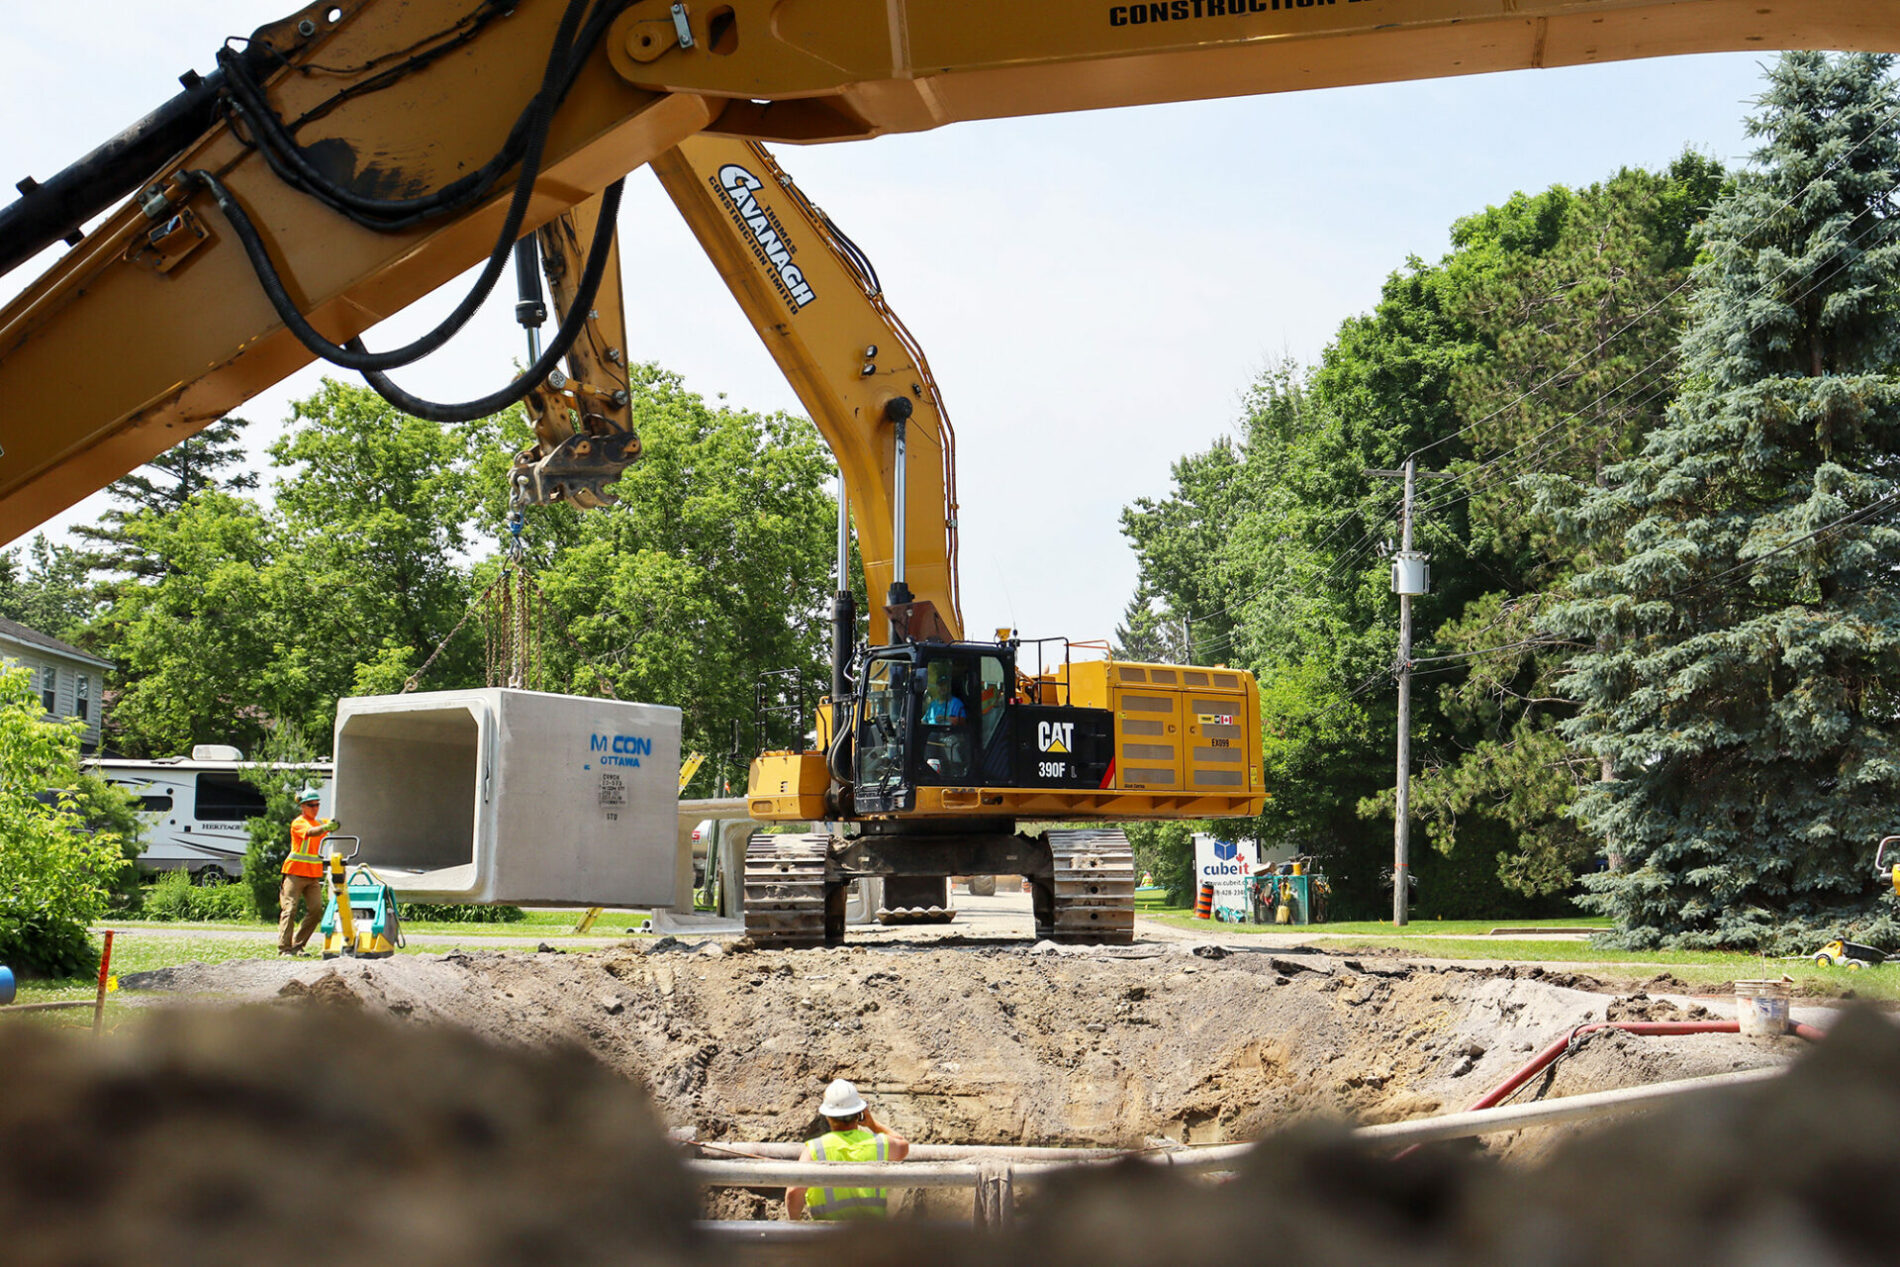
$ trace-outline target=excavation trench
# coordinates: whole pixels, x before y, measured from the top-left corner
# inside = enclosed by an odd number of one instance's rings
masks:
[[[1022,943],[952,949],[891,945],[794,952],[737,952],[719,943],[663,940],[586,953],[470,953],[328,963],[259,961],[182,967],[127,980],[128,987],[199,997],[300,1000],[455,1024],[510,1046],[573,1042],[649,1090],[667,1126],[702,1140],[798,1141],[814,1133],[814,1107],[830,1078],[853,1079],[892,1127],[922,1143],[1136,1147],[1233,1141],[1316,1116],[1375,1124],[1464,1107],[1568,1028],[1609,1017],[1683,1018],[1684,1010],[1661,1000],[1625,1000],[1535,973],[1472,971],[1298,951],[1232,952],[1167,945],[1120,950],[1032,948]],[[1720,1035],[1650,1039],[1614,1032],[1597,1034],[1518,1096],[1559,1095],[1780,1063],[1797,1044]],[[724,1218],[770,1213],[774,1193],[727,1190],[708,1206]],[[1494,1140],[1490,1147],[1512,1157],[1540,1153],[1557,1131]]]

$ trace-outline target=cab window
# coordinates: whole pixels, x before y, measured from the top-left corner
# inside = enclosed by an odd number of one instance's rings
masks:
[[[1010,690],[1009,674],[1003,661],[999,657],[985,656],[980,658],[980,698],[979,702],[981,746],[987,751],[1006,713]]]
[[[858,726],[859,783],[873,787],[897,785],[903,783],[905,742],[908,726],[907,713],[912,667],[904,660],[878,659],[866,665],[863,713]]]
[[[924,662],[924,694],[919,720],[922,741],[922,766],[917,776],[927,781],[957,783],[972,781],[979,744],[981,691],[977,662],[971,657],[938,656]]]

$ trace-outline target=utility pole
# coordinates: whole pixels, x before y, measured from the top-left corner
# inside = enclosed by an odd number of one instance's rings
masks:
[[[1398,684],[1393,919],[1396,927],[1408,924],[1410,874],[1409,851],[1409,786],[1411,707],[1411,655],[1413,632],[1412,597],[1429,592],[1430,574],[1426,556],[1413,550],[1413,528],[1417,472],[1415,458],[1408,458],[1402,471],[1368,470],[1366,475],[1383,478],[1401,478],[1404,482],[1400,549],[1393,559],[1393,587],[1401,602],[1399,641],[1396,668]],[[1448,474],[1426,472],[1425,478],[1450,479]]]
[[[1395,814],[1393,919],[1396,928],[1408,924],[1409,880],[1409,788],[1411,697],[1412,595],[1407,587],[1397,584],[1395,570],[1395,588],[1399,588],[1401,608],[1398,658],[1397,775]],[[1413,514],[1416,477],[1415,460],[1408,457],[1404,468],[1401,561],[1413,554]]]

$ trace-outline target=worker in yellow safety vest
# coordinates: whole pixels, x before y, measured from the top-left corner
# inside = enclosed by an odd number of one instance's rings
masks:
[[[819,1110],[830,1130],[825,1134],[807,1142],[800,1160],[848,1163],[902,1161],[907,1156],[910,1142],[878,1122],[852,1082],[838,1078],[828,1086]],[[866,1187],[789,1187],[786,1193],[786,1218],[795,1222],[807,1216],[822,1221],[886,1218],[887,1211],[887,1189]]]
[[[313,785],[306,785],[299,794],[300,813],[290,826],[290,851],[282,866],[283,879],[280,894],[280,919],[278,929],[278,950],[283,955],[300,955],[321,920],[325,905],[321,848],[323,840],[339,826],[334,820],[319,820],[320,790]],[[303,919],[292,937],[299,899],[305,906]]]

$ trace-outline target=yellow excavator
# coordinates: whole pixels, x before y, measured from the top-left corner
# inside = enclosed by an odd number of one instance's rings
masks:
[[[754,935],[776,945],[812,944],[842,936],[844,882],[873,874],[929,903],[950,873],[1028,874],[1040,931],[1065,940],[1127,940],[1132,876],[1116,820],[1249,814],[1259,808],[1257,698],[1251,678],[1229,669],[1080,660],[1066,641],[966,640],[957,603],[951,438],[925,364],[883,304],[868,265],[752,142],[839,142],[969,120],[1705,51],[1800,47],[1900,51],[1900,6],[1813,0],[1160,0],[1154,3],[963,0],[326,0],[225,43],[213,75],[186,74],[174,100],[0,210],[0,273],[63,238],[72,249],[0,311],[0,539],[11,539],[178,442],[316,357],[358,372],[408,413],[444,421],[476,418],[526,399],[537,433],[515,468],[521,497],[597,505],[637,449],[624,398],[625,342],[602,314],[622,177],[653,165],[837,452],[873,598],[863,647],[842,579],[834,611],[833,687],[811,750],[766,754],[753,766],[748,811],[764,820],[829,822],[820,833],[766,837],[747,856]],[[449,339],[497,283],[524,235],[537,230],[552,273],[560,326],[512,384],[465,402],[422,401],[390,378]],[[401,347],[370,351],[358,335],[477,264],[477,282],[437,328]],[[1018,820],[1097,824],[1025,837]]]
[[[1022,640],[1003,630],[991,641],[966,637],[957,591],[954,432],[924,354],[888,304],[872,262],[757,142],[700,135],[654,160],[656,174],[818,425],[840,464],[837,588],[833,598],[830,696],[819,705],[811,749],[764,753],[750,765],[746,813],[759,822],[822,823],[817,832],[754,835],[747,852],[744,902],[748,935],[764,946],[834,945],[844,937],[847,884],[880,877],[885,908],[916,920],[948,916],[948,876],[1018,874],[1030,880],[1037,935],[1061,941],[1131,941],[1135,879],[1131,849],[1115,821],[1246,816],[1263,806],[1258,694],[1252,675],[1225,667],[1139,664],[1081,655],[1066,639]],[[862,645],[848,576],[852,522],[871,603]],[[1032,833],[1017,830],[1023,819],[1061,824]]]
[[[872,262],[757,142],[697,135],[655,159],[654,171],[821,430],[840,464],[837,588],[833,599],[830,696],[819,704],[811,749],[763,753],[750,767],[745,813],[759,822],[823,823],[820,832],[755,835],[748,848],[744,905],[748,935],[763,946],[833,945],[843,938],[846,885],[879,877],[886,911],[910,922],[949,918],[948,876],[1014,874],[1030,880],[1037,933],[1061,941],[1129,941],[1133,931],[1134,860],[1115,820],[1228,817],[1258,813],[1265,795],[1258,752],[1259,704],[1253,676],[1230,668],[1140,664],[1077,656],[1068,640],[966,639],[957,594],[954,435],[936,382],[918,345],[888,304]],[[567,371],[526,397],[537,440],[516,457],[513,479],[518,500],[599,505],[614,498],[608,485],[640,449],[627,420],[620,300],[609,271],[568,354]],[[538,271],[547,273],[558,313],[570,312],[599,200],[563,215],[517,248],[521,314],[537,357]],[[868,593],[879,596],[860,644],[848,572],[853,521]],[[1060,822],[1049,830],[1018,832],[1022,819]]]

